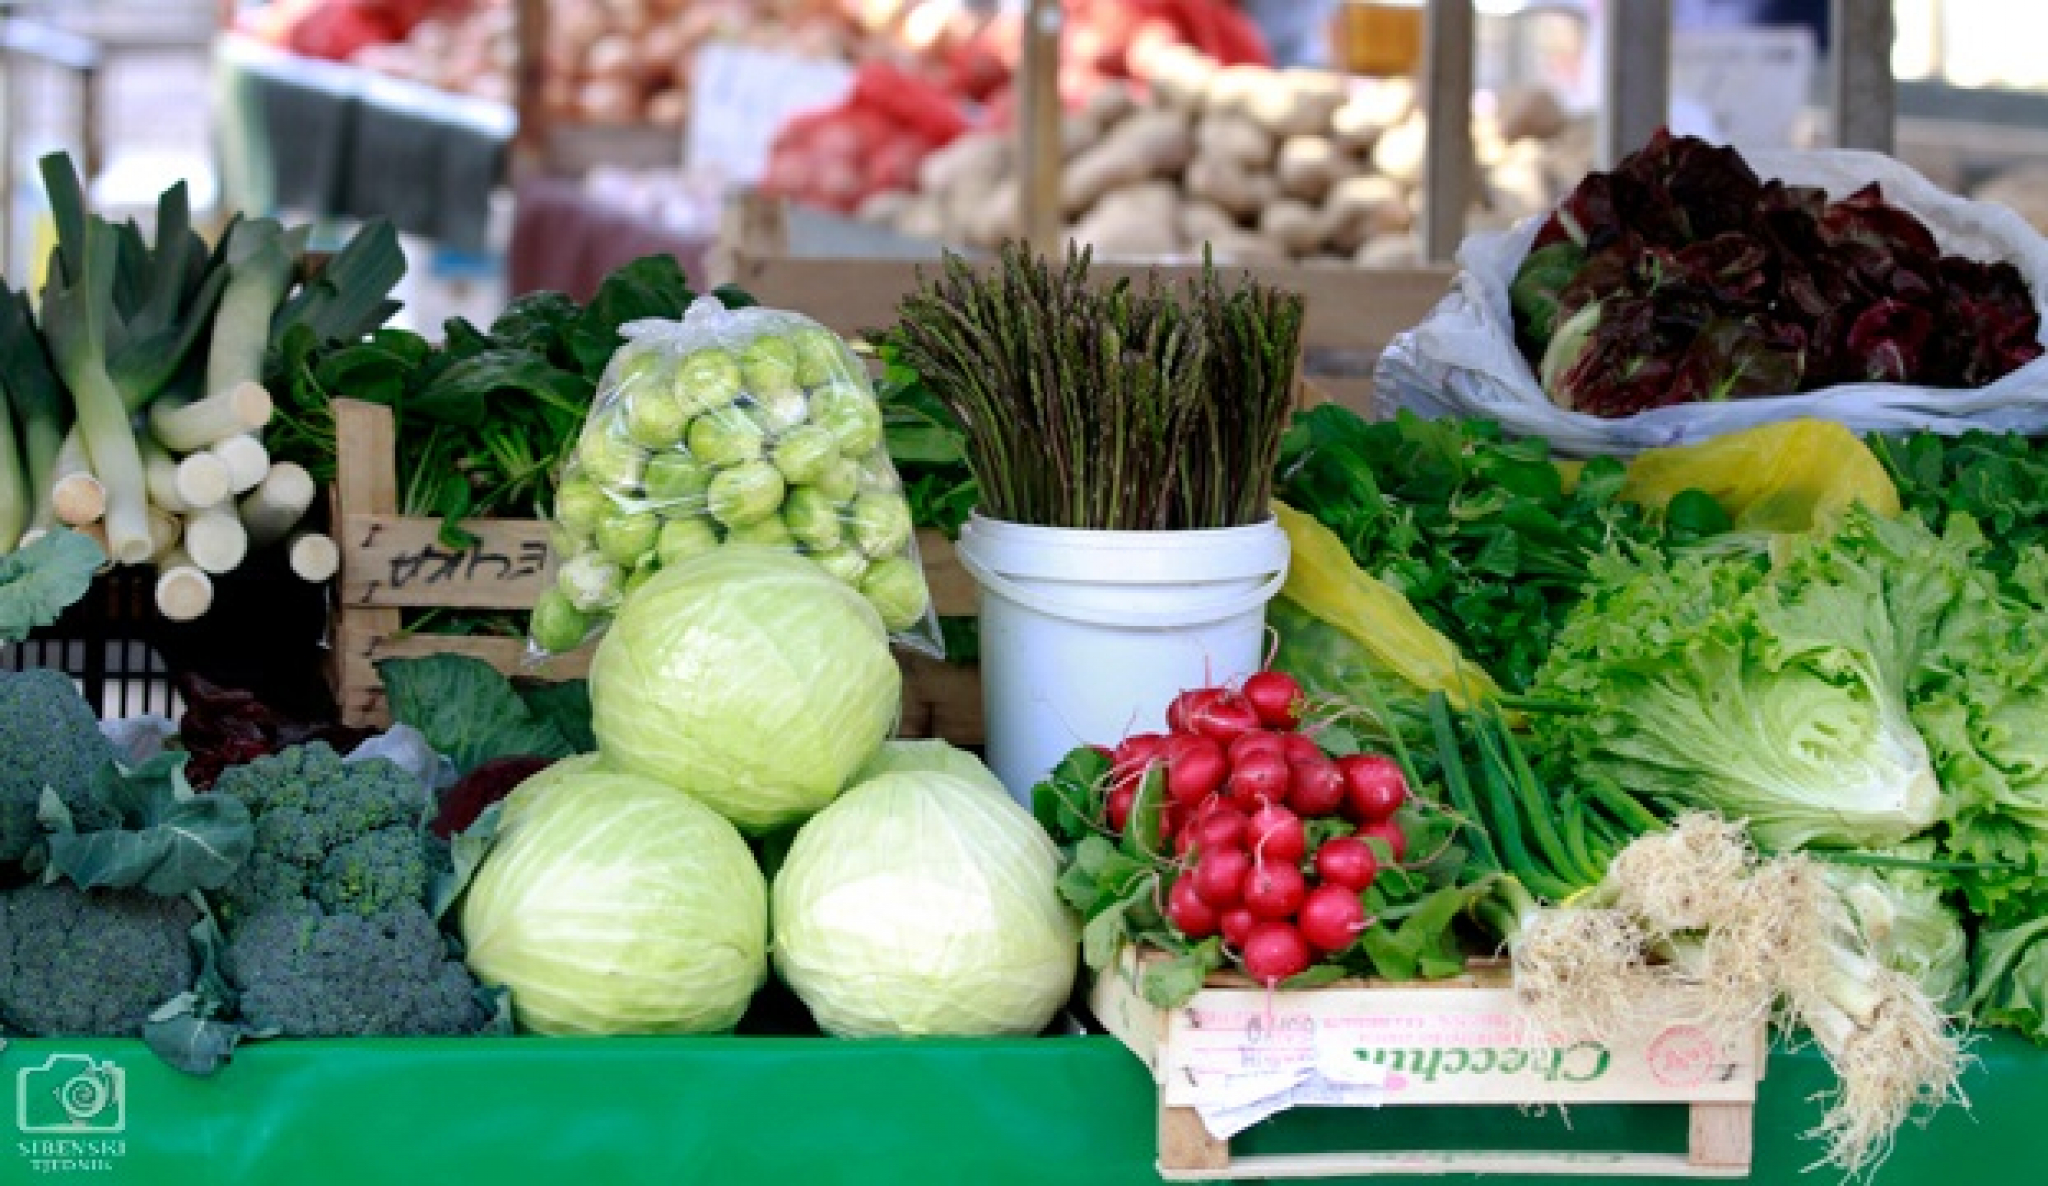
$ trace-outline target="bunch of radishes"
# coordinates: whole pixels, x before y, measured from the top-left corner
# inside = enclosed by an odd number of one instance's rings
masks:
[[[1331,757],[1303,727],[1305,700],[1300,684],[1283,672],[1266,670],[1248,677],[1240,687],[1204,687],[1181,692],[1166,712],[1169,732],[1134,734],[1106,754],[1113,767],[1101,823],[1121,835],[1151,774],[1163,785],[1158,844],[1176,857],[1165,909],[1167,921],[1191,942],[1221,934],[1226,949],[1252,978],[1271,987],[1350,947],[1372,923],[1365,897],[1384,863],[1404,861],[1408,844],[1395,815],[1409,795],[1399,763],[1378,752]]]

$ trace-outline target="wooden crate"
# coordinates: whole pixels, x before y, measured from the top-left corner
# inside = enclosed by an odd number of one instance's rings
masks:
[[[575,678],[587,673],[591,648],[528,668],[524,639],[410,634],[401,627],[404,609],[443,607],[470,610],[530,610],[553,576],[548,553],[548,524],[535,520],[470,520],[464,525],[480,539],[473,548],[456,552],[439,544],[439,520],[398,514],[395,426],[389,407],[346,399],[335,401],[338,460],[333,506],[341,557],[329,658],[329,678],[345,724],[382,725],[390,718],[375,663],[388,658],[447,653],[472,655],[505,673],[556,679]],[[905,672],[903,736],[941,736],[958,745],[977,745],[983,740],[979,669],[946,664],[917,655],[902,655]],[[922,531],[917,540],[936,609],[944,615],[973,615],[977,591],[942,534]]]
[[[1164,957],[1126,950],[1119,964],[1095,978],[1090,1002],[1100,1022],[1146,1062],[1160,1088],[1158,1119],[1159,1172],[1169,1181],[1462,1173],[1735,1178],[1750,1172],[1755,1093],[1766,1062],[1764,1025],[1740,1042],[1722,1045],[1688,1024],[1658,1024],[1654,1003],[1645,1002],[1640,1039],[1606,1042],[1575,1038],[1536,1045],[1525,1038],[1516,1017],[1511,980],[1504,965],[1486,963],[1453,980],[1408,984],[1347,982],[1311,991],[1269,993],[1242,975],[1219,974],[1184,1007],[1164,1011],[1145,1001],[1135,989],[1142,961]],[[1228,1140],[1214,1137],[1199,1110],[1244,1090],[1245,1076],[1283,1073],[1306,1062],[1384,1079],[1300,1101],[1299,1106],[1359,1107],[1359,1125],[1399,1125],[1398,1116],[1383,1109],[1416,1106],[1668,1105],[1690,1109],[1687,1152],[1524,1150],[1326,1152],[1234,1157]]]

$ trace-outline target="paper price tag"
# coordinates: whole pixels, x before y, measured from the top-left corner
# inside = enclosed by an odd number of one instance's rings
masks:
[[[735,185],[753,185],[764,176],[773,139],[790,116],[838,104],[850,93],[856,76],[848,64],[739,45],[713,43],[700,50],[692,69],[693,96],[683,155],[687,171]]]
[[[1798,119],[1810,100],[1817,53],[1812,32],[1803,26],[1717,28],[1681,30],[1674,35],[1671,63],[1671,93],[1674,99],[1696,104],[1708,114],[1721,137],[1747,151],[1792,149]]]
[[[1317,1027],[1313,1017],[1301,1017],[1306,1024],[1289,1026],[1290,1041],[1281,1046],[1250,1049],[1240,1045],[1232,1059],[1224,1043],[1210,1041],[1208,1051],[1217,1063],[1235,1061],[1241,1066],[1259,1066],[1258,1071],[1204,1072],[1190,1067],[1195,1083],[1195,1107],[1211,1136],[1223,1141],[1286,1109],[1305,1106],[1377,1107],[1385,1100],[1387,1068],[1357,1059],[1354,1044],[1338,1033]],[[1240,1044],[1246,1032],[1239,1030]]]

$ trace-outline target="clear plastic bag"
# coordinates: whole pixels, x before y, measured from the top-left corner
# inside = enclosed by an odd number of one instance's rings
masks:
[[[914,537],[910,508],[884,443],[884,420],[864,367],[838,335],[800,314],[756,307],[728,310],[713,296],[697,299],[680,322],[644,319],[622,327],[626,340],[607,365],[577,447],[558,481],[551,543],[557,579],[536,605],[530,630],[531,649],[545,655],[574,650],[601,632],[627,596],[661,570],[722,547],[752,545],[796,550],[864,594],[898,642],[935,656],[942,654],[941,637]]]
[[[2048,433],[2048,355],[1976,390],[1955,390],[1872,383],[1847,384],[1804,393],[1658,408],[1616,420],[1563,409],[1551,402],[1516,344],[1508,289],[1545,216],[1537,216],[1507,231],[1469,236],[1458,252],[1459,273],[1450,293],[1418,327],[1397,336],[1374,368],[1377,398],[1427,417],[1474,417],[1496,420],[1514,435],[1545,437],[1561,456],[1630,456],[1642,450],[1694,443],[1757,425],[1801,418],[1832,420],[1860,433],[1928,430],[1956,434],[1972,429]],[[1758,176],[1821,187],[1837,199],[1875,180],[1888,201],[1914,213],[1930,228],[1942,250],[1982,260],[2008,260],[2018,268],[2043,316],[2043,342],[2048,345],[2048,242],[2009,208],[1948,194],[1906,165],[1877,153],[1838,151],[1748,154]]]

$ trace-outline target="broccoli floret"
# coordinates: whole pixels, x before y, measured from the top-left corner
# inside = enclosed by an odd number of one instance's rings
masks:
[[[477,985],[460,960],[453,957],[434,920],[418,904],[402,905],[369,918],[349,912],[329,913],[309,901],[271,905],[244,919],[231,937],[225,957],[226,972],[239,991],[242,1015],[252,1025],[293,1037],[458,1035],[477,1032],[489,1018],[476,995]]]
[[[222,922],[228,926],[270,904],[312,899],[331,909],[374,915],[400,902],[421,902],[440,856],[439,847],[423,828],[428,793],[418,780],[383,758],[347,764],[327,744],[313,741],[221,772],[214,791],[239,797],[250,810],[254,828],[253,848],[242,868],[215,896]]]
[[[190,901],[129,890],[83,890],[61,881],[24,886],[0,893],[0,1026],[33,1035],[54,1037],[137,1036],[150,1013],[191,986],[198,971],[190,934],[200,914]]]
[[[45,786],[55,791],[68,808],[79,831],[91,831],[114,825],[117,817],[96,798],[95,787],[102,769],[115,760],[114,749],[99,731],[98,721],[67,675],[52,670],[38,669],[19,672],[0,672],[0,866],[19,863],[41,836],[36,814]]]

